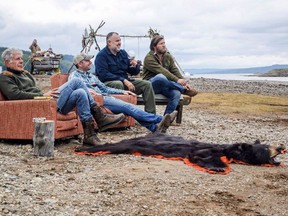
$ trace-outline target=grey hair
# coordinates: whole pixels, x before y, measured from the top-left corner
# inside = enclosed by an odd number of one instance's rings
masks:
[[[5,61],[11,61],[13,59],[13,55],[17,53],[18,53],[22,55],[23,55],[23,54],[22,50],[15,48],[7,48],[7,49],[3,51],[2,56],[2,57],[5,63]]]
[[[107,34],[106,39],[106,40],[107,45],[109,40],[114,34],[118,35],[120,35],[116,32],[111,32]]]

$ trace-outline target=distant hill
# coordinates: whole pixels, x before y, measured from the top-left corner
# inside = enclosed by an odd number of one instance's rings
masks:
[[[275,69],[266,73],[257,74],[259,75],[257,76],[264,77],[288,77],[288,69]]]
[[[266,73],[273,70],[278,69],[288,69],[288,65],[282,65],[276,64],[276,65],[260,67],[244,68],[225,69],[186,69],[185,72],[187,72],[191,74],[212,74],[210,73],[219,74],[227,74],[231,73],[235,74],[236,73],[247,74],[251,74]]]

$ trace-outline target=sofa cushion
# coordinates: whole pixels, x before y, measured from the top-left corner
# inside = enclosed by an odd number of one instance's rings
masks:
[[[78,120],[76,119],[72,119],[74,120],[65,121],[61,121],[57,120],[57,124],[56,125],[57,131],[63,131],[67,130],[76,129],[78,126]]]
[[[56,116],[57,114],[57,120],[64,121],[68,121],[73,119],[77,119],[77,115],[75,111],[72,111],[70,112],[65,115],[61,114],[58,112],[57,112]]]

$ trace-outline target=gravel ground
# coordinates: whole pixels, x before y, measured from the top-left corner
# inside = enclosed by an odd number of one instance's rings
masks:
[[[232,172],[226,175],[214,175],[202,172],[186,165],[179,161],[162,160],[148,157],[137,157],[129,155],[109,155],[94,157],[73,154],[73,149],[81,144],[76,140],[65,140],[56,144],[54,158],[39,158],[32,155],[32,144],[1,142],[0,159],[1,174],[0,179],[0,215],[104,215],[160,215],[222,215],[288,215],[287,203],[288,189],[288,163],[287,154],[279,156],[278,160],[284,165],[280,167],[268,167],[237,165],[232,164]],[[215,113],[211,111],[196,109],[185,107],[183,122],[180,126],[170,127],[168,133],[174,135],[178,135],[188,139],[196,139],[207,142],[221,143],[246,142],[252,143],[258,138],[264,143],[272,145],[282,143],[287,145],[288,136],[287,132],[288,120],[288,114],[281,116],[253,117],[249,118]],[[197,78],[190,81],[200,92],[210,91],[215,92],[242,92],[272,95],[288,96],[288,83],[282,82],[229,81]],[[99,134],[99,138],[106,142],[115,142],[123,139],[147,135],[148,131],[139,126],[127,130],[107,132]],[[159,107],[158,113],[163,113],[163,107]]]

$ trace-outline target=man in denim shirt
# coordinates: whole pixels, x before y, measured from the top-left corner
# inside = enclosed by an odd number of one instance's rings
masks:
[[[130,91],[113,88],[107,86],[99,80],[97,76],[89,72],[92,63],[90,60],[94,57],[83,53],[74,56],[74,63],[76,66],[77,70],[72,72],[69,76],[69,80],[74,78],[78,78],[82,80],[85,85],[91,90],[103,95],[104,101],[104,106],[111,110],[114,113],[123,113],[127,115],[131,116],[136,120],[143,126],[152,132],[156,132],[165,133],[171,123],[176,119],[177,111],[167,115],[163,116],[146,112],[141,109],[135,105],[121,100],[114,97],[110,96],[110,94],[117,94],[136,95]]]
[[[146,80],[133,79],[127,75],[138,75],[140,72],[140,66],[141,62],[137,61],[134,59],[130,59],[126,51],[121,49],[121,39],[118,33],[114,32],[110,32],[106,38],[106,47],[99,52],[96,57],[95,62],[95,73],[101,81],[105,83],[107,86],[119,89],[131,91],[138,95],[142,95],[145,107],[145,111],[151,113],[156,113],[155,97],[153,89],[151,83]]]

